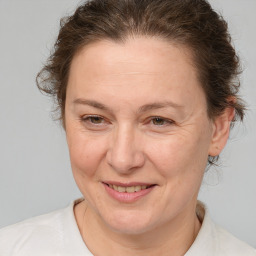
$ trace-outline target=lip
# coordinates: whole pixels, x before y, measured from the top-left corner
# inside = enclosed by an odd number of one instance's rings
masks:
[[[125,187],[136,186],[147,186],[156,185],[151,183],[133,182],[128,182],[124,183],[115,181],[103,181],[103,183],[108,184],[119,186]]]
[[[115,182],[102,182],[107,193],[110,197],[122,203],[132,203],[146,196],[154,190],[156,186],[155,184],[144,183],[136,182],[125,183]],[[143,186],[143,185],[147,186],[151,186],[152,187],[135,192],[131,193],[123,192],[119,192],[113,189],[106,184],[110,184],[118,186]]]

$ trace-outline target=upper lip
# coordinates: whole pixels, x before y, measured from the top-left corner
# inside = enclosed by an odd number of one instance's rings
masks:
[[[110,181],[104,181],[102,182],[109,185],[113,185],[125,187],[140,186],[148,186],[157,185],[153,183],[137,182],[126,182]]]

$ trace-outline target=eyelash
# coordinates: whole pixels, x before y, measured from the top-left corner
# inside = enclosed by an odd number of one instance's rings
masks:
[[[97,119],[101,121],[102,121],[106,120],[102,117],[97,115],[86,115],[88,116],[83,116],[79,119],[83,122],[88,123],[92,125],[101,125],[102,123],[103,122],[98,123],[94,123],[93,124],[92,119]]]
[[[153,117],[152,117],[148,120],[153,123],[153,121],[158,119],[159,120],[165,123],[160,125],[154,124],[152,125],[161,127],[165,126],[163,127],[174,124],[174,121],[173,121],[169,119],[164,118],[159,116],[155,116]]]
[[[86,115],[88,116],[83,116],[79,119],[84,123],[87,123],[88,125],[95,126],[103,126],[106,121],[104,118],[104,117],[97,115]],[[150,124],[151,124],[156,127],[164,127],[175,124],[174,123],[174,121],[158,116],[152,116],[154,117],[150,117],[147,122]],[[154,121],[160,121],[161,124],[155,124]],[[94,120],[94,121],[98,119],[99,122],[97,123],[93,122],[93,118]]]

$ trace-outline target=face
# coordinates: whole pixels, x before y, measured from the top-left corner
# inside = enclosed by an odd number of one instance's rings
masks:
[[[115,231],[127,233],[141,233],[175,221],[194,212],[198,192],[206,165],[209,152],[212,145],[213,131],[213,123],[207,116],[206,98],[200,86],[196,71],[191,63],[190,52],[185,48],[175,46],[159,39],[137,38],[128,40],[124,45],[109,41],[97,42],[85,47],[73,58],[67,90],[65,113],[66,132],[72,168],[77,185],[87,201],[89,207],[99,218],[102,222]]]

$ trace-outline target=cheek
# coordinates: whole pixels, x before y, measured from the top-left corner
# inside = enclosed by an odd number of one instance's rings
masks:
[[[94,176],[97,169],[100,164],[103,157],[105,153],[105,146],[104,139],[96,138],[92,139],[84,134],[78,132],[71,135],[72,136],[67,136],[69,148],[70,158],[72,169],[75,177],[85,177],[89,178]]]
[[[147,149],[147,153],[148,157],[158,170],[163,177],[168,178],[180,177],[190,179],[193,175],[193,180],[195,177],[195,172],[201,177],[204,170],[207,162],[209,141],[207,134],[203,132],[199,133],[194,133],[192,131],[188,133],[183,133],[172,135],[168,138],[162,141],[155,141],[152,148],[152,142],[148,144]]]

